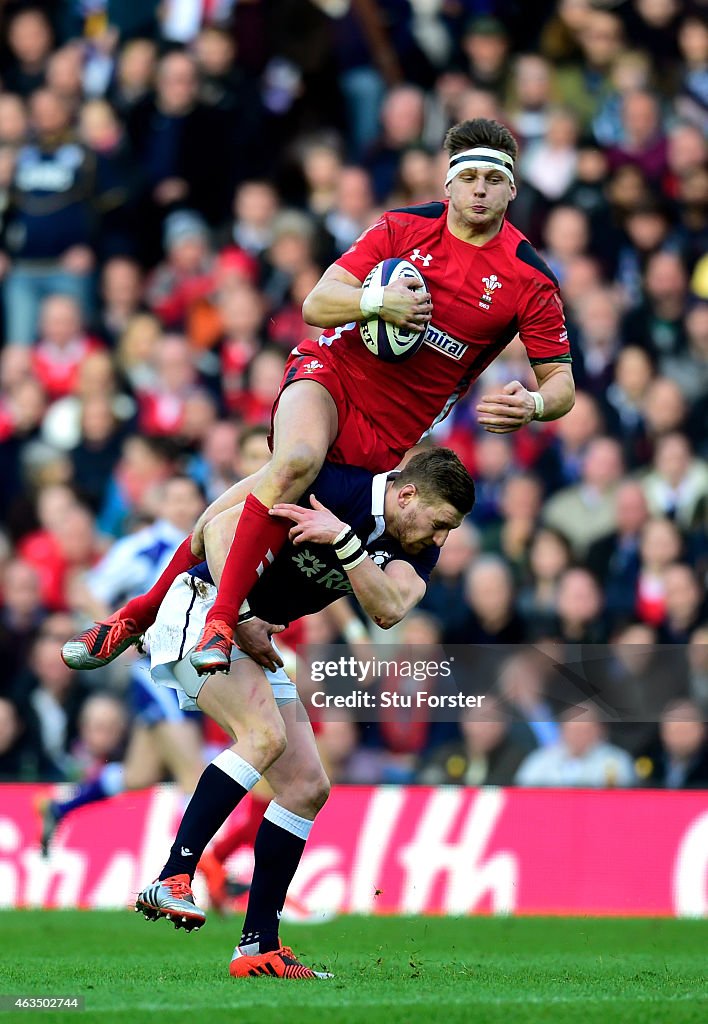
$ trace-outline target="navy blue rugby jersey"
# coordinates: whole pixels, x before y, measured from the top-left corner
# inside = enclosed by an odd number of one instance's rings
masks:
[[[269,568],[254,586],[248,597],[252,612],[270,622],[286,624],[300,617],[320,610],[352,590],[349,580],[331,545],[306,543],[295,545],[288,541]],[[366,547],[371,558],[382,569],[393,560],[408,561],[426,584],[439,557],[439,549],[434,545],[415,555],[405,553],[398,542],[386,534],[383,513],[384,495],[388,473],[374,475],[365,469],[326,462],[320,473],[299,503],[308,508],[311,493],[339,518],[348,523]],[[207,582],[212,582],[206,561],[189,571]]]

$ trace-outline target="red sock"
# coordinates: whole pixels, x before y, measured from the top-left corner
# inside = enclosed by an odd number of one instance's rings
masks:
[[[174,580],[182,573],[204,560],[191,552],[191,535],[180,544],[166,568],[151,589],[127,602],[120,611],[123,618],[129,618],[134,619],[140,629],[147,629],[155,620],[159,606]]]
[[[249,811],[247,819],[233,827],[219,840],[213,844],[212,851],[217,860],[222,863],[236,850],[243,846],[254,847],[255,839],[266,809],[271,800],[250,794]]]
[[[217,598],[206,619],[207,623],[216,619],[224,621],[234,628],[237,622],[240,607],[264,570],[270,565],[286,541],[292,522],[270,516],[268,508],[250,493],[245,501],[232,544],[227,556],[218,590]]]

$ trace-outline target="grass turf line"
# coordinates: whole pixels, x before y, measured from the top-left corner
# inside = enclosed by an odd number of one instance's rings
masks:
[[[574,1021],[592,1024],[704,1024],[708,1019],[708,986],[705,952],[708,947],[708,921],[528,918],[445,918],[343,917],[322,926],[287,925],[282,936],[310,966],[326,966],[337,974],[330,982],[285,982],[263,978],[237,981],[228,977],[228,964],[241,919],[220,920],[213,915],[200,933],[186,936],[163,921],[153,924],[130,912],[0,911],[0,994],[85,995],[87,1011],[72,1014],[80,1024],[158,1024],[205,1020],[209,1024],[307,1024],[322,1019],[345,1024],[409,1024],[413,1021],[490,1024],[563,1024]],[[32,1012],[29,1020],[67,1023],[72,1013]],[[1,1021],[29,1017],[22,1011],[0,1015]]]

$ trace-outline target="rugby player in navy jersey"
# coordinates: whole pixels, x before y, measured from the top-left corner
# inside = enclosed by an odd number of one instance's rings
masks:
[[[445,147],[449,155],[445,200],[387,212],[327,270],[303,304],[304,320],[324,328],[319,339],[302,341],[291,354],[273,411],[272,458],[251,486],[224,568],[218,594],[191,659],[199,673],[228,670],[234,629],[243,600],[287,540],[287,525],[268,513],[275,503],[292,501],[312,483],[326,459],[379,472],[391,466],[455,405],[476,379],[518,333],[527,351],[538,389],[531,391],[513,379],[496,394],[483,396],[477,406],[478,422],[490,432],[512,432],[535,419],[553,420],[566,414],[575,402],[567,334],[557,280],[526,238],[504,218],[516,191],[514,168],[518,146],[508,128],[492,120],[477,119],[456,124],[446,135]],[[185,540],[156,586],[76,638],[72,666],[83,669],[89,657],[105,665],[128,640],[136,640],[151,621],[173,578],[201,558],[199,530],[191,542]],[[424,343],[405,364],[385,363],[369,352],[360,337],[359,322],[377,316],[396,325],[426,331]],[[420,268],[429,290],[409,278],[380,289],[362,285],[373,266],[389,257],[406,258]],[[245,500],[241,490],[217,502],[211,512]]]
[[[189,658],[216,594],[206,562],[179,576],[172,584],[148,633],[153,679],[177,690],[182,707],[197,707],[217,721],[236,741],[207,765],[184,815],[160,877],[140,893],[135,907],[151,920],[166,917],[187,930],[203,925],[206,913],[195,905],[190,885],[201,853],[237,804],[264,774],[274,793],[256,838],[254,872],[242,934],[229,970],[233,977],[268,975],[291,979],[330,976],[301,964],[279,938],[279,916],[315,817],[327,798],[329,784],[319,758],[310,724],[299,703],[295,686],[281,668],[266,671],[243,651],[232,647],[229,675],[199,676]],[[346,593],[354,593],[366,614],[385,628],[396,624],[421,600],[441,546],[474,505],[474,483],[454,453],[447,449],[432,449],[413,456],[401,471],[376,475],[367,470],[326,463],[301,505],[277,504],[271,513],[286,521],[290,538],[248,595],[250,614],[267,623],[286,623],[331,604]],[[228,531],[233,531],[235,511],[226,514]]]

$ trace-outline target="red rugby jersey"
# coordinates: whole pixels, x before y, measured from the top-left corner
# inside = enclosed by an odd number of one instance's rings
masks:
[[[485,368],[519,332],[531,362],[570,362],[567,334],[557,280],[522,233],[505,221],[498,235],[478,248],[457,238],[446,228],[447,202],[435,202],[387,212],[335,262],[362,281],[374,265],[391,256],[413,261],[423,274],[433,299],[433,317],[423,346],[404,364],[388,364],[376,358],[362,342],[357,323],[325,330],[319,339],[320,358],[334,361],[353,401],[394,449],[405,450],[418,441],[431,426],[443,418]]]

